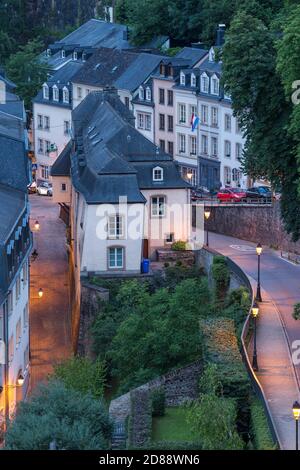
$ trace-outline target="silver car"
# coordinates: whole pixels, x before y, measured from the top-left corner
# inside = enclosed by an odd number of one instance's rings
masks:
[[[45,182],[40,182],[37,186],[37,191],[38,195],[52,196],[53,195],[53,191],[52,184],[48,182],[44,181]]]

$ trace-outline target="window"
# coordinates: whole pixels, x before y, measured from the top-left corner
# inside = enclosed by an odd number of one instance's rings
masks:
[[[109,269],[122,269],[124,266],[124,248],[120,247],[112,247],[114,248],[109,248]]]
[[[68,121],[64,121],[64,135],[70,135],[70,122]]]
[[[47,100],[49,100],[49,88],[47,84],[44,84],[43,87],[43,98]]]
[[[186,123],[186,105],[184,104],[179,104],[179,123]]]
[[[231,183],[231,168],[226,166],[224,168],[224,181],[226,185],[230,185]]]
[[[145,114],[145,130],[150,131],[151,131],[151,115],[149,114]]]
[[[165,104],[165,90],[161,88],[159,88],[159,104]]]
[[[16,286],[15,284],[16,288],[15,286],[16,292],[16,302],[17,302],[20,296],[21,290],[21,282],[20,275],[19,275],[16,280]]]
[[[162,151],[165,151],[165,140],[160,139],[159,142],[160,147]]]
[[[168,153],[173,156],[174,154],[174,146],[173,142],[169,141],[168,142]]]
[[[44,116],[44,129],[46,130],[50,130],[50,117],[46,116]]]
[[[211,89],[212,94],[217,95],[219,95],[219,79],[215,77],[213,77],[211,81],[212,85],[212,91]]]
[[[43,116],[39,114],[37,117],[37,122],[38,120],[37,125],[38,129],[42,129],[43,127]]]
[[[233,168],[232,171],[232,180],[236,182],[237,183],[239,183],[241,178],[241,173],[237,168]]]
[[[38,139],[38,152],[39,154],[43,154],[44,152],[44,143],[43,139]]]
[[[137,125],[138,129],[142,129],[144,130],[151,131],[151,115],[146,113],[137,113]]]
[[[78,99],[82,99],[82,88],[81,87],[77,87],[77,97]]]
[[[108,221],[108,234],[109,238],[116,238],[116,239],[124,237],[124,217],[118,214],[116,215],[109,216]]]
[[[201,77],[201,92],[206,93],[208,93],[209,89],[209,80],[207,75],[205,74],[204,73]]]
[[[9,355],[8,359],[10,363],[11,362],[14,356],[14,338],[12,334],[9,340],[8,351],[8,357]]]
[[[130,102],[129,97],[125,97],[125,105],[128,109],[129,108]]]
[[[225,131],[229,131],[230,133],[231,129],[231,115],[229,114],[225,114]]]
[[[47,165],[41,165],[41,175],[43,179],[49,179],[49,171],[50,167]]]
[[[62,50],[61,53],[61,57],[64,58],[65,58],[65,50]]]
[[[179,153],[185,153],[186,151],[186,136],[183,134],[179,134]]]
[[[197,115],[197,107],[194,105],[190,105],[189,110],[189,120],[191,121],[193,115]]]
[[[159,167],[155,167],[153,170],[153,181],[163,181],[163,169]]]
[[[77,60],[78,58],[78,54],[75,50],[73,53],[73,60]]]
[[[69,92],[68,88],[64,87],[63,90],[63,102],[65,103],[69,103]]]
[[[218,141],[216,137],[212,137],[211,140],[211,152],[212,156],[217,157],[218,153]]]
[[[146,99],[147,101],[151,101],[151,90],[148,86],[146,89]]]
[[[155,196],[151,198],[151,212],[153,217],[164,217],[165,215],[166,209],[165,204],[166,206],[166,200],[165,196]]]
[[[21,340],[22,333],[21,324],[21,319],[20,317],[16,325],[16,346],[18,346]]]
[[[163,114],[159,114],[159,129],[161,130],[165,130],[165,115]]]
[[[59,101],[59,91],[56,85],[54,85],[53,88],[53,100],[55,101]]]
[[[180,74],[180,85],[185,86],[185,75],[182,71]]]
[[[166,234],[165,237],[165,242],[168,243],[173,243],[174,241],[174,233],[168,233],[170,234]]]
[[[236,159],[240,161],[242,157],[242,144],[240,143],[236,143]]]
[[[239,134],[241,133],[241,126],[237,118],[236,121],[236,133]]]
[[[62,192],[66,192],[67,190],[67,184],[65,183],[61,183],[61,190]]]
[[[202,135],[201,138],[201,146],[202,152],[203,154],[207,154],[208,152],[208,139],[206,135]]]
[[[218,125],[218,109],[216,107],[212,107],[211,110],[211,124],[213,127],[217,127]]]
[[[225,157],[230,158],[231,156],[231,142],[229,141],[225,141]]]
[[[207,124],[208,122],[208,106],[206,105],[201,105],[201,117],[202,123]]]
[[[173,106],[173,92],[172,90],[168,90],[168,106]]]
[[[45,141],[45,150],[46,154],[50,154],[49,153],[51,150],[51,145],[50,141],[46,140]]]
[[[191,76],[191,85],[192,87],[196,87],[196,78],[195,74],[192,73]]]
[[[144,100],[144,90],[142,86],[139,88],[139,98],[140,100]]]
[[[197,184],[197,170],[194,168],[193,168],[182,166],[181,169],[181,175],[183,179],[191,184],[191,185],[196,186]]]
[[[168,132],[173,132],[173,117],[172,115],[168,115]]]
[[[196,155],[197,151],[197,140],[195,136],[190,136],[190,154],[192,155]]]

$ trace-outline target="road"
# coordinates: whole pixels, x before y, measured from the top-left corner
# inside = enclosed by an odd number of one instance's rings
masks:
[[[48,374],[52,372],[54,364],[71,355],[71,345],[68,280],[68,267],[65,241],[66,231],[64,223],[58,218],[59,210],[58,205],[53,203],[51,198],[46,196],[30,195],[31,211],[31,226],[33,233],[33,248],[37,250],[38,256],[36,260],[31,259],[30,268],[30,285],[31,289],[30,302],[30,336],[31,358],[31,389],[47,378]],[[33,225],[37,219],[41,228],[37,232]],[[43,291],[43,297],[39,299],[38,292],[41,287]]]

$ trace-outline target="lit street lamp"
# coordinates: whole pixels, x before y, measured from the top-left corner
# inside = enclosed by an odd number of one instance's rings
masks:
[[[38,221],[39,220],[36,220],[34,226],[35,230],[38,231],[39,231],[40,227],[40,225]]]
[[[40,298],[42,298],[44,293],[42,288],[40,288],[38,292],[39,299]]]
[[[254,336],[253,351],[253,355],[252,366],[254,371],[258,371],[257,351],[257,329],[256,320],[259,312],[259,308],[255,301],[252,307],[252,314],[254,321]]]
[[[296,450],[298,450],[298,425],[300,414],[300,403],[299,405],[298,401],[295,401],[293,405],[293,415],[295,420],[296,426]]]
[[[261,292],[260,281],[260,259],[262,252],[262,245],[259,243],[256,248],[256,251],[258,259],[258,273],[257,288],[256,297],[256,301],[261,302],[262,302]]]
[[[208,222],[209,217],[210,219],[211,212],[209,208],[205,208],[204,211],[204,216],[206,221]],[[206,244],[208,248],[209,245],[209,240],[208,225],[206,224],[207,225],[206,236]]]

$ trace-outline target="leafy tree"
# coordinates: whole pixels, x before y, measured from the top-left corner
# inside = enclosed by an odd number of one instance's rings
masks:
[[[5,438],[5,450],[48,450],[50,442],[55,441],[58,449],[75,450],[86,450],[107,449],[112,428],[106,408],[101,401],[96,400],[88,395],[83,395],[74,389],[68,388],[58,381],[52,381],[47,385],[42,385],[29,401],[21,402],[18,407],[15,418],[10,423]]]
[[[55,366],[53,377],[61,381],[68,388],[74,389],[83,394],[90,394],[95,398],[99,398],[103,397],[106,375],[106,370],[105,363],[98,358],[94,361],[85,357],[73,357]]]
[[[6,65],[6,72],[9,77],[17,86],[16,93],[25,101],[25,105],[28,109],[31,105],[31,100],[37,93],[47,78],[47,66],[39,61],[38,54],[42,49],[42,43],[38,40],[34,40],[23,46],[21,46],[18,52],[10,57]]]

